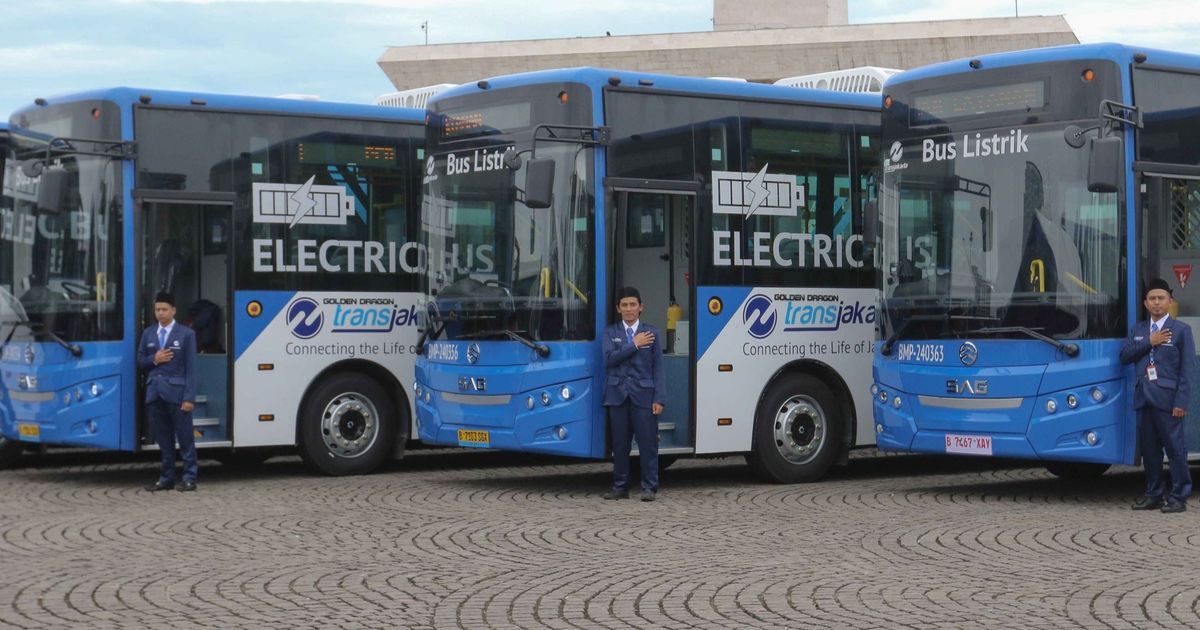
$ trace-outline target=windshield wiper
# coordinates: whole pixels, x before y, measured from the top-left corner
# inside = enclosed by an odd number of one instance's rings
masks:
[[[544,358],[549,356],[550,352],[549,347],[544,344],[537,343],[522,334],[525,331],[515,331],[507,329],[493,329],[458,335],[458,339],[468,339],[499,335],[505,335],[512,339],[533,350],[540,357]]]
[[[914,315],[907,319],[897,328],[893,332],[885,341],[880,348],[881,355],[889,356],[895,343],[903,333],[905,333],[911,326],[914,322],[932,322],[945,321],[949,319],[947,315]]]
[[[54,341],[71,353],[75,357],[79,358],[82,354],[82,349],[79,345],[70,343],[51,330],[47,328],[41,323],[27,320],[15,320],[11,322],[12,327],[8,335],[0,346],[0,350],[9,343],[18,326],[25,326],[33,333],[35,338],[42,336],[47,337]]]
[[[1008,327],[987,327],[969,331],[968,334],[998,334],[1016,332],[1024,334],[1030,337],[1047,343],[1062,351],[1069,357],[1075,357],[1079,355],[1080,351],[1079,346],[1073,343],[1065,343],[1030,328],[1022,326],[1010,326]]]
[[[416,344],[416,355],[422,355],[425,351],[425,345],[427,341],[436,340],[441,334],[444,331],[445,325],[443,324],[435,329],[434,331],[432,325],[425,328],[420,334]]]

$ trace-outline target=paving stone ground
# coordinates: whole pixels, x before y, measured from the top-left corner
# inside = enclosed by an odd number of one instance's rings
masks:
[[[681,628],[1200,628],[1200,509],[1176,516],[1129,511],[1128,504],[1141,490],[1139,471],[1119,468],[1092,482],[1064,482],[1022,462],[856,454],[848,468],[818,484],[782,486],[759,483],[739,458],[680,461],[665,473],[659,502],[603,501],[609,466],[491,452],[419,451],[369,477],[331,478],[311,475],[293,458],[278,458],[249,471],[204,461],[198,493],[147,493],[140,489],[156,476],[151,458],[65,451],[32,460],[24,467],[0,472],[0,627],[23,628]]]

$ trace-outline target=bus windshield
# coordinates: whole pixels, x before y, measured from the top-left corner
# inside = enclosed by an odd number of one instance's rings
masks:
[[[22,161],[47,155],[47,142],[53,138],[86,137],[95,139],[94,129],[75,130],[74,118],[85,119],[90,128],[109,108],[75,103],[64,110],[52,108],[39,112],[39,117],[20,126],[14,124],[4,166],[2,195],[0,199],[0,299],[0,341],[48,332],[70,342],[121,339],[120,283],[121,273],[121,161],[115,157],[56,151],[54,158],[44,165],[46,174],[31,177],[21,170]],[[55,195],[38,194],[44,181],[53,181]]]
[[[591,300],[593,296],[593,148],[577,143],[537,143],[537,157],[555,160],[553,206],[545,209],[530,209],[523,202],[527,158],[516,171],[505,166],[502,155],[511,148],[529,155],[531,133],[491,136],[484,141],[442,149],[433,138],[439,131],[429,131],[432,145],[426,168],[421,231],[427,254],[425,282],[430,324],[448,339],[501,339],[516,336],[541,341],[590,339],[593,335]]]
[[[882,263],[885,337],[993,336],[1027,338],[1030,330],[1059,339],[1121,336],[1121,228],[1116,194],[1098,194],[1087,191],[1087,151],[1074,149],[1064,141],[1065,123],[1047,123],[985,129],[956,130],[944,127],[929,135],[913,135],[891,144],[883,180],[880,209]]]

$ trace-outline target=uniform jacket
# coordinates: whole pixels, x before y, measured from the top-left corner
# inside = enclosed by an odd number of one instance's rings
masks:
[[[158,325],[149,326],[143,333],[138,348],[138,366],[146,372],[146,403],[160,398],[170,403],[195,402],[197,388],[195,370],[196,344],[195,334],[191,329],[176,321],[166,340],[166,347],[174,352],[172,360],[157,366],[153,362],[154,355],[159,350]]]
[[[1151,382],[1147,376],[1147,368],[1150,362],[1150,321],[1141,321],[1134,326],[1120,353],[1120,360],[1124,363],[1134,363],[1136,381],[1134,407],[1138,409],[1149,406],[1168,412],[1176,407],[1187,410],[1189,406],[1191,384],[1193,379],[1195,347],[1192,332],[1189,326],[1173,317],[1168,317],[1163,328],[1172,332],[1171,340],[1153,348],[1154,362],[1158,378]]]
[[[636,332],[650,332],[656,337],[652,345],[639,350],[627,340],[624,323],[619,321],[605,329],[602,341],[606,368],[606,381],[603,406],[619,406],[628,398],[635,406],[649,408],[654,403],[665,404],[665,369],[662,356],[662,336],[659,329],[641,322]]]

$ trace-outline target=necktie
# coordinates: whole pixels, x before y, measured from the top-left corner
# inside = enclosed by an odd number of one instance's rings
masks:
[[[164,349],[166,345],[167,330],[164,328],[159,328],[159,348]]]
[[[627,340],[630,345],[633,345],[633,339],[634,335],[632,327],[626,327],[626,332]]]
[[[1149,355],[1149,361],[1151,365],[1155,364],[1154,350],[1154,346],[1152,344]],[[1158,331],[1160,327],[1160,323],[1152,323],[1151,328],[1151,332],[1152,334]]]

